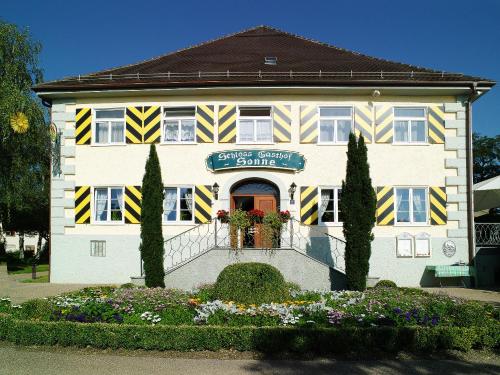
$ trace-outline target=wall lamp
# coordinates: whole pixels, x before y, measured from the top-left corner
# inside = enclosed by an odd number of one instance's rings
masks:
[[[216,182],[215,182],[212,187],[212,190],[214,197],[215,200],[218,200],[219,186]]]
[[[293,181],[288,190],[290,198],[290,204],[295,204],[294,198],[294,194],[296,190],[297,185],[296,185]]]

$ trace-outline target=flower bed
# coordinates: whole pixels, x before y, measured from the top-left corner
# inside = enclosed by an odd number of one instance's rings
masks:
[[[229,301],[211,300],[209,287],[193,293],[186,293],[169,289],[121,288],[90,288],[44,300],[33,300],[19,306],[12,306],[9,300],[0,299],[0,312],[5,314],[0,321],[0,336],[18,342],[29,338],[20,338],[16,332],[22,326],[43,336],[50,333],[40,333],[61,324],[79,332],[88,340],[88,332],[95,332],[96,325],[110,332],[121,332],[130,336],[132,327],[137,327],[142,333],[159,331],[158,335],[170,334],[187,335],[191,337],[193,330],[200,329],[211,337],[215,335],[223,341],[217,348],[233,348],[245,350],[260,348],[263,344],[253,336],[258,336],[267,343],[260,335],[273,329],[273,335],[293,336],[296,341],[302,336],[310,350],[316,351],[314,340],[323,342],[326,335],[332,339],[341,332],[350,336],[346,340],[351,340],[359,346],[360,335],[375,335],[371,340],[389,340],[394,348],[399,340],[408,341],[407,345],[417,348],[428,345],[435,347],[454,347],[465,349],[475,346],[497,347],[500,341],[500,329],[498,314],[492,306],[432,295],[416,289],[394,288],[382,288],[369,290],[365,292],[295,292],[290,302],[247,305]],[[198,341],[192,344],[184,343],[187,349],[200,349]],[[240,335],[242,340],[251,340],[244,343],[235,342]],[[286,344],[282,349],[291,349],[290,344]],[[205,349],[212,349],[208,343]],[[80,345],[74,342],[67,345]],[[376,338],[375,332],[382,336]]]

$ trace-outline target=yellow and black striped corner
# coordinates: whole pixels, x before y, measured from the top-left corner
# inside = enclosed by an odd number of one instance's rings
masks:
[[[317,143],[318,139],[318,110],[316,105],[301,105],[300,108],[300,143]]]
[[[130,224],[140,224],[141,218],[141,207],[142,199],[141,186],[125,186],[125,200],[124,209],[125,223]]]
[[[446,207],[447,201],[446,187],[429,187],[430,203],[430,217],[431,225],[445,225],[447,222],[447,211]]]
[[[198,143],[214,143],[214,122],[215,124],[214,105],[198,105],[196,112],[196,121],[197,125],[196,132],[196,139]]]
[[[319,202],[318,194],[318,190],[316,186],[302,186],[300,190],[300,218],[302,223],[308,225],[318,225],[318,200]]]
[[[139,144],[143,142],[143,107],[127,107],[126,110],[126,132],[125,132],[127,144]]]
[[[393,143],[393,122],[394,118],[393,111],[393,107],[389,105],[375,105],[375,143]]]
[[[89,224],[91,216],[91,201],[90,186],[75,186],[75,222],[77,224]]]
[[[291,105],[282,105],[280,104],[273,106],[273,127],[274,141],[277,143],[287,143],[291,142],[291,125],[292,121],[291,114]]]
[[[91,108],[80,108],[76,110],[75,127],[75,141],[77,145],[86,145],[91,143],[91,137],[92,131],[91,127],[92,119],[92,113]]]
[[[234,105],[219,105],[218,124],[218,139],[219,143],[236,143],[236,119],[237,121],[236,106]]]
[[[212,185],[195,185],[195,223],[206,223],[211,221],[212,217],[212,200],[213,196],[212,191]]]
[[[444,110],[443,106],[434,105],[428,107],[428,137],[429,143],[436,144],[445,144],[445,129]]]
[[[377,225],[383,226],[394,225],[394,190],[392,186],[386,186],[382,187],[377,187],[377,207],[376,211],[377,221]]]
[[[161,108],[158,106],[145,106],[143,109],[143,143],[160,143],[161,132],[160,128],[161,124]]]
[[[358,138],[361,134],[364,137],[365,143],[372,143],[373,139],[373,107],[368,104],[360,104],[355,106],[355,117],[354,115],[355,123],[355,133]]]

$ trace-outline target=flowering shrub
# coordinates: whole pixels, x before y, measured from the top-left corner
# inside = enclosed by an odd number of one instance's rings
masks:
[[[262,219],[263,219],[265,214],[264,211],[257,209],[253,209],[248,211],[248,215],[250,219],[250,220],[253,224],[258,223],[262,223]]]
[[[217,218],[223,223],[228,223],[229,221],[229,212],[225,210],[218,210],[217,213]]]
[[[280,211],[279,214],[283,223],[285,223],[289,221],[291,217],[291,215],[289,211],[287,210],[283,211]]]

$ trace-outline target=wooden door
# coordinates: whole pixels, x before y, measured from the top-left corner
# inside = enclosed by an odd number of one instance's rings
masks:
[[[261,210],[265,213],[276,211],[277,202],[276,201],[276,197],[271,195],[268,196],[264,195],[260,195],[258,196],[254,196],[254,208]],[[262,234],[262,225],[257,224],[254,230],[254,239],[256,248],[268,247],[272,247],[272,245],[264,242],[269,242],[264,240]]]

